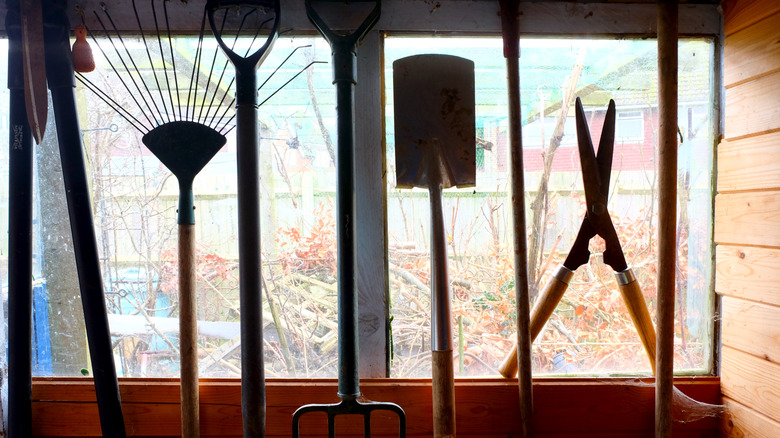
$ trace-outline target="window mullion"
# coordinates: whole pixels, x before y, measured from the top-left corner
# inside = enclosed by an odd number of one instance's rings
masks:
[[[372,31],[365,38],[358,50],[358,83],[355,89],[355,109],[356,168],[355,173],[356,182],[357,230],[358,289],[359,299],[359,369],[361,377],[386,377],[388,373],[389,311],[387,293],[386,210],[384,137],[381,77],[382,38],[379,31]]]

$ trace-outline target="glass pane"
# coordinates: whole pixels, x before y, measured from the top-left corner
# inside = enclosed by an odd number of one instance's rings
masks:
[[[424,53],[452,54],[474,60],[476,69],[477,187],[445,190],[444,212],[453,308],[454,346],[462,345],[456,370],[462,375],[494,375],[515,340],[515,306],[508,153],[505,61],[500,38],[455,38],[389,37],[385,46],[389,253],[393,323],[393,375],[400,377],[425,376],[430,374],[429,210],[426,190],[399,190],[394,187],[395,167],[392,64],[397,58]],[[573,97],[581,96],[593,136],[597,144],[609,98],[617,101],[617,128],[608,207],[628,262],[639,279],[651,317],[655,319],[656,230],[657,70],[656,42],[651,40],[597,40],[522,38],[521,43],[521,83],[526,214],[532,299],[536,298],[571,248],[584,214],[584,196],[577,149]],[[679,148],[678,286],[675,369],[679,372],[708,372],[711,363],[712,321],[711,263],[713,120],[713,43],[702,40],[680,41],[679,124],[682,143]],[[577,269],[566,294],[534,344],[534,373],[562,374],[650,373],[650,365],[617,288],[612,270],[601,261],[602,243],[592,241],[590,262]]]
[[[171,50],[176,53],[175,69],[168,64],[169,81],[161,80],[159,64],[155,64],[159,82],[155,80],[146,52],[148,46],[154,60],[159,54],[152,45],[125,35],[124,46],[141,71],[139,75],[119,66],[113,47],[101,39],[102,51],[91,41],[98,69],[85,75],[89,88],[79,81],[76,91],[92,193],[93,211],[118,375],[128,377],[178,377],[177,182],[175,176],[140,140],[150,128],[135,129],[127,120],[144,123],[150,110],[142,100],[174,99],[178,104],[161,110],[164,116],[177,120],[189,119],[186,110],[202,112],[204,124],[226,130],[227,144],[204,166],[193,182],[197,247],[197,288],[201,376],[240,376],[236,164],[233,69],[212,39],[203,41],[202,63],[195,61],[198,38],[175,38]],[[265,365],[268,376],[336,377],[335,220],[333,212],[336,180],[334,164],[335,108],[329,45],[320,38],[280,38],[258,72],[259,131],[260,139]],[[37,148],[35,247],[36,316],[36,335],[36,354],[47,354],[48,362],[35,367],[37,375],[82,375],[90,372],[85,333],[54,127],[52,113],[44,144]],[[194,68],[200,72],[189,105],[185,101]],[[122,81],[135,91],[132,81],[144,79],[150,90],[128,92]],[[0,170],[7,180],[7,144],[4,139]],[[6,249],[2,250],[3,294],[7,288]],[[114,100],[110,106],[97,97],[96,89]],[[2,112],[7,114],[7,90],[3,87]],[[8,193],[4,189],[2,207],[6,212]],[[7,213],[1,214],[3,229],[7,229]],[[7,233],[2,233],[1,244],[7,248]],[[7,115],[1,129],[7,138]],[[323,61],[303,70],[312,60]],[[114,61],[115,72],[106,60]],[[178,78],[178,95],[173,77]],[[284,85],[283,92],[271,94]]]

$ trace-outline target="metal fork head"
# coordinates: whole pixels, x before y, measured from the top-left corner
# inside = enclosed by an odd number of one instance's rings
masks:
[[[354,398],[347,398],[338,403],[330,404],[311,404],[300,407],[293,413],[293,423],[292,438],[299,438],[299,425],[301,417],[309,413],[322,412],[326,413],[328,417],[328,438],[335,438],[335,417],[339,415],[362,415],[364,418],[364,437],[371,437],[371,413],[375,411],[389,411],[398,415],[399,421],[399,438],[406,438],[406,420],[404,411],[400,406],[394,403],[386,402],[361,402]]]

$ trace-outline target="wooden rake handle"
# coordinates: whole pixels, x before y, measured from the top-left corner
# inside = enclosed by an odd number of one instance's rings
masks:
[[[656,338],[654,325],[650,316],[638,282],[635,277],[631,268],[618,273],[615,273],[620,291],[632,320],[649,359],[654,375],[655,371]],[[547,284],[533,307],[530,317],[530,335],[532,341],[537,337],[559,303],[568,286],[569,279],[573,273],[562,265]],[[513,378],[517,373],[517,348],[515,344],[499,368],[499,373],[506,378]]]
[[[196,277],[195,224],[179,224],[178,231],[178,251],[179,297],[180,351],[181,369],[180,373],[181,393],[182,436],[189,437],[199,437],[199,408],[197,322]]]

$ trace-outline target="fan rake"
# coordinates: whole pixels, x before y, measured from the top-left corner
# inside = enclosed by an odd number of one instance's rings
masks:
[[[108,75],[132,104],[125,106],[87,75],[78,73],[77,79],[142,134],[142,142],[177,178],[179,186],[178,219],[178,252],[182,435],[190,437],[199,435],[199,412],[196,284],[193,179],[226,143],[226,135],[235,128],[235,98],[230,94],[236,77],[228,72],[228,61],[216,46],[204,43],[205,11],[194,50],[191,41],[173,38],[170,28],[168,0],[151,0],[142,17],[134,0],[132,5],[137,26],[137,35],[122,35],[105,3],[101,3],[101,12],[93,11],[98,27],[87,30],[109,68]],[[221,30],[227,28],[237,29],[228,40],[237,51],[245,46],[248,54],[265,23],[257,8],[243,8],[233,15],[224,14],[219,25]],[[258,105],[262,105],[315,62],[305,66]],[[281,65],[257,88],[258,92],[279,69]],[[261,355],[260,360],[254,367],[263,367]],[[299,46],[282,63],[286,63]]]

